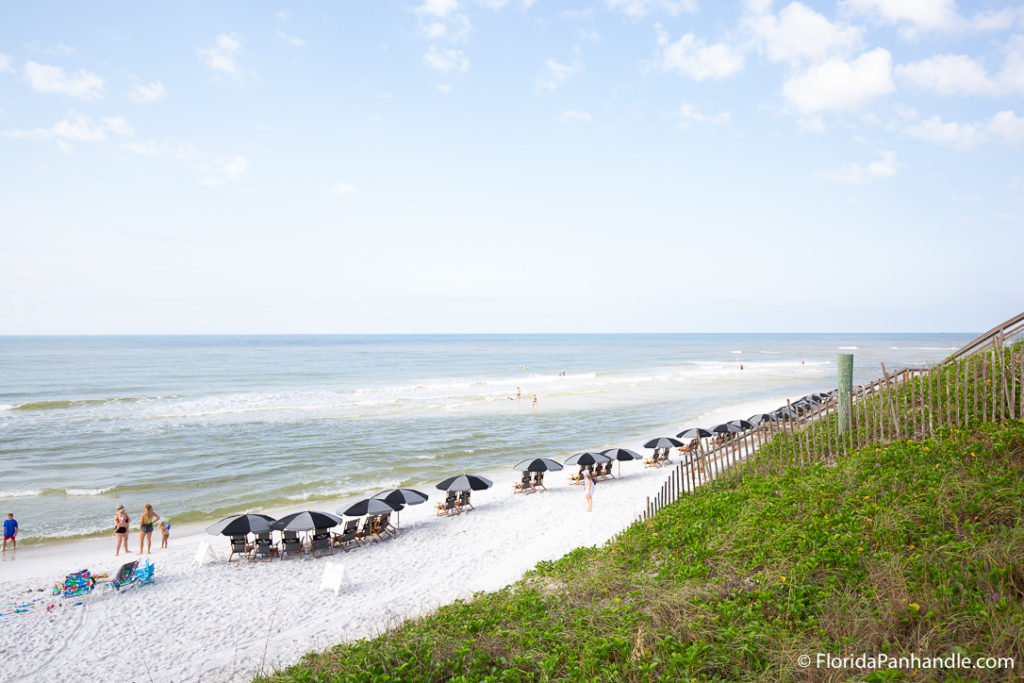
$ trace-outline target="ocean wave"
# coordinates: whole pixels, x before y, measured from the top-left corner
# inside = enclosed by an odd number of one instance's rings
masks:
[[[116,487],[104,487],[106,488],[83,489],[65,489],[64,494],[68,496],[97,496],[111,491]]]
[[[842,350],[857,350],[859,346],[838,346],[837,349]]]
[[[932,350],[951,351],[956,350],[960,347],[953,346],[947,347],[930,347],[926,346],[918,347],[907,347],[891,346],[890,349],[893,350],[915,350],[934,351]]]
[[[0,491],[0,499],[11,499],[35,497],[42,495],[43,491],[41,490],[12,490],[8,491]]]
[[[734,350],[730,352],[733,354],[741,354],[744,352],[741,350]]]

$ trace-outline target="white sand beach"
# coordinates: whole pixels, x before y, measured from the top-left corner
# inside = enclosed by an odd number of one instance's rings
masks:
[[[174,529],[169,549],[160,551],[154,538],[155,583],[116,593],[101,585],[83,604],[50,595],[49,587],[69,573],[83,568],[114,575],[121,564],[138,556],[114,557],[113,538],[94,539],[64,545],[21,549],[14,560],[0,564],[2,603],[44,600],[30,612],[0,621],[0,651],[5,654],[0,679],[7,681],[149,681],[248,680],[258,671],[292,664],[305,652],[381,632],[407,618],[425,614],[442,604],[506,586],[540,561],[558,558],[574,548],[601,544],[631,523],[668,476],[668,470],[647,468],[637,461],[621,464],[621,477],[597,484],[593,512],[587,513],[581,487],[568,485],[568,471],[547,474],[548,492],[513,496],[513,484],[520,476],[509,467],[495,475],[493,488],[472,494],[476,509],[455,517],[435,517],[434,502],[442,497],[432,488],[430,502],[402,510],[400,531],[394,538],[323,558],[227,563],[228,540],[204,534],[201,528]],[[732,406],[700,417],[704,425],[776,407],[779,401]],[[331,563],[343,565],[352,582],[337,595],[320,589],[324,567]],[[203,567],[191,565],[198,545],[209,540],[220,559]],[[311,504],[311,508],[331,511],[346,502]],[[615,444],[647,454],[640,443]]]

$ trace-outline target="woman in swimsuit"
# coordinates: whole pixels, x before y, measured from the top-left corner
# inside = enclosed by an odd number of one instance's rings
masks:
[[[116,509],[114,521],[115,529],[114,534],[116,538],[117,545],[115,555],[118,556],[123,544],[126,553],[130,552],[127,545],[130,519],[125,510],[123,505],[118,505]]]
[[[142,552],[143,544],[146,543],[146,551],[149,555],[151,544],[151,535],[153,531],[154,524],[160,520],[160,516],[155,513],[151,504],[148,503],[144,505],[144,510],[140,519],[140,555]]]
[[[587,510],[588,512],[592,511],[592,496],[594,488],[594,482],[590,470],[584,470],[584,488],[587,505]]]

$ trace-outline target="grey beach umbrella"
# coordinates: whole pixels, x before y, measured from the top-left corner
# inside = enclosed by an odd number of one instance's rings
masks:
[[[760,424],[763,422],[768,422],[774,420],[773,416],[765,413],[761,413],[750,416],[747,420],[754,425]]]
[[[706,438],[713,436],[712,431],[699,427],[695,427],[683,431],[676,435],[679,438],[685,439]]]
[[[447,478],[436,485],[436,489],[447,491],[459,491],[482,490],[488,489],[492,486],[493,482],[486,478],[478,475],[468,474],[464,474]]]
[[[754,426],[751,421],[740,419],[731,420],[729,423],[738,427],[742,430],[750,429]]]
[[[617,468],[619,476],[621,473],[621,461],[642,460],[643,456],[629,449],[617,448],[611,448],[600,452],[601,454],[607,456],[613,460],[618,462]]]
[[[308,531],[314,529],[330,528],[339,525],[343,520],[339,517],[331,513],[316,511],[303,511],[286,515],[270,525],[272,528],[283,531]]]
[[[683,446],[683,443],[674,438],[668,437],[662,437],[650,440],[644,444],[644,448],[650,448],[654,449],[661,448],[670,448]]]
[[[552,471],[558,471],[563,469],[563,465],[551,459],[541,458],[535,458],[522,461],[514,466],[513,469],[519,471],[537,472]]]
[[[371,498],[381,500],[391,505],[396,508],[396,529],[400,521],[400,511],[404,505],[414,505],[422,503],[428,499],[428,495],[419,491],[411,489],[398,488],[380,492]]]
[[[713,427],[711,431],[718,434],[733,433],[738,433],[744,430],[740,427],[731,423],[723,423]]]
[[[344,510],[339,510],[339,514],[347,516],[359,516],[384,514],[396,511],[398,508],[382,500],[374,498],[367,498],[359,501]]]
[[[593,452],[581,452],[571,456],[565,461],[565,465],[569,466],[578,465],[584,466],[607,462],[611,460],[609,456]]]
[[[268,515],[258,514],[240,514],[223,519],[207,528],[206,533],[213,535],[239,536],[251,533],[268,533],[273,530],[271,526],[276,520]]]

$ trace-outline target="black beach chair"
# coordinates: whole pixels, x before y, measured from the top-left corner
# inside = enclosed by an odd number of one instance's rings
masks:
[[[538,487],[546,490],[546,488],[543,484],[544,474],[543,470],[538,472],[534,473],[534,477],[531,483],[532,488],[536,491]]]
[[[532,491],[531,480],[531,472],[525,471],[522,475],[521,481],[514,483],[514,494],[519,493],[528,493]]]
[[[376,525],[378,529],[379,533],[386,534],[390,536],[393,536],[397,530],[390,522],[390,513],[385,513],[378,516]]]
[[[570,484],[583,484],[583,474],[585,470],[585,466],[581,465],[580,464],[578,473],[575,475],[570,475]]]
[[[296,531],[286,530],[282,531],[281,552],[281,558],[285,559],[291,556],[302,556],[304,551],[303,544]]]
[[[348,520],[343,528],[342,533],[338,534],[333,534],[332,539],[335,546],[347,552],[350,546],[356,546],[363,545],[358,535],[358,531],[359,519]]]
[[[461,511],[458,506],[458,493],[454,491],[449,491],[446,497],[445,501],[437,503],[436,507],[437,511],[437,516],[443,515],[450,516],[454,514],[459,514]]]
[[[319,557],[325,555],[333,555],[334,551],[331,541],[330,531],[327,527],[320,529],[315,529],[311,541],[311,552],[314,557]]]
[[[263,560],[270,561],[278,554],[276,545],[272,539],[272,533],[260,533],[256,534],[256,539],[248,557],[249,560]]]
[[[462,491],[459,495],[457,503],[459,510],[463,511],[467,508],[471,509],[475,509],[473,505],[470,502],[470,491]]]
[[[237,536],[230,536],[230,542],[231,552],[229,555],[228,562],[232,561],[233,556],[236,554],[247,557],[252,548],[252,546],[248,544],[246,535],[241,535]]]

